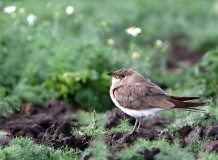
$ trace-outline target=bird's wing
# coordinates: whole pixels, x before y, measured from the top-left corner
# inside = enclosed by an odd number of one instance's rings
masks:
[[[114,87],[113,94],[118,103],[123,107],[131,109],[140,110],[151,108],[158,108],[169,109],[174,107],[175,106],[172,102],[168,101],[168,98],[164,91],[159,87],[156,85],[152,83],[136,83],[132,85],[123,85],[115,88]]]

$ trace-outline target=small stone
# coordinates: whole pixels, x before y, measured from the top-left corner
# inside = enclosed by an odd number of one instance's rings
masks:
[[[0,139],[2,137],[11,135],[11,133],[7,131],[1,130],[0,131]]]

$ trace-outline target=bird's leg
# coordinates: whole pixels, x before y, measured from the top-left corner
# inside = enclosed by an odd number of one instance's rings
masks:
[[[136,120],[132,131],[128,134],[132,135],[130,134],[134,133],[136,127],[138,123],[138,119],[139,118],[135,117]]]
[[[142,117],[139,118],[138,126],[136,131],[139,132],[140,127],[142,119]]]

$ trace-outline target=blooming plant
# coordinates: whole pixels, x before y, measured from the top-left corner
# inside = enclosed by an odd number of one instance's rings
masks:
[[[135,37],[139,34],[141,33],[141,28],[137,27],[131,27],[127,29],[126,28],[126,33],[130,35]]]
[[[8,6],[4,8],[4,12],[8,14],[10,14],[16,11],[16,6]]]

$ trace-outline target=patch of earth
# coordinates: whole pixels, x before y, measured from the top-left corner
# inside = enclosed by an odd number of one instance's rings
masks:
[[[188,40],[187,36],[183,35],[179,35],[181,36],[176,36],[172,37],[169,39],[170,47],[170,51],[168,67],[169,70],[173,70],[178,68],[180,63],[185,63],[189,66],[193,66],[195,64],[202,58],[203,54],[202,52],[191,51],[188,47],[187,42],[188,44]]]
[[[0,134],[5,135],[0,138],[0,147],[3,147],[9,144],[10,140],[16,137],[22,136],[23,137],[30,137],[38,143],[42,143],[51,144],[55,148],[61,148],[66,147],[77,148],[84,151],[89,145],[93,138],[80,135],[72,135],[72,128],[79,129],[80,125],[77,120],[70,118],[70,114],[76,114],[80,111],[71,108],[71,107],[61,102],[53,100],[40,107],[29,104],[23,104],[21,111],[15,113],[8,118],[0,117]],[[204,126],[198,126],[194,128],[190,126],[184,126],[179,129],[176,135],[172,135],[169,133],[160,134],[160,132],[175,120],[166,118],[159,118],[155,117],[142,122],[140,130],[131,135],[124,133],[107,133],[103,135],[106,144],[118,150],[121,150],[132,145],[138,137],[152,141],[165,138],[164,139],[171,144],[175,139],[179,140],[181,148],[193,144],[197,139],[201,139],[205,137],[210,137],[209,141],[205,142],[203,147],[205,152],[218,152],[218,125]],[[135,120],[127,115],[117,108],[115,108],[108,113],[108,118],[105,124],[105,129],[107,130],[120,124],[120,120],[124,118],[129,118],[130,123],[134,125]],[[154,159],[155,155],[162,151],[158,148],[154,148],[150,150],[143,148],[140,153],[147,159]],[[212,118],[211,116],[205,116],[205,120]]]
[[[80,124],[75,120],[69,118],[70,115],[77,112],[77,110],[74,110],[69,106],[61,102],[53,100],[55,101],[50,101],[41,107],[37,106],[33,106],[30,104],[23,104],[20,112],[15,113],[8,118],[0,117],[0,130],[8,133],[12,137],[20,137],[18,136],[26,137],[30,137],[40,143],[47,143],[51,144],[55,148],[59,148],[67,146],[69,147],[76,148],[83,150],[88,147],[89,141],[90,141],[87,137],[83,136],[75,136],[71,134],[72,128],[79,128]],[[0,146],[5,146],[10,141],[7,141],[2,145],[0,140]]]

